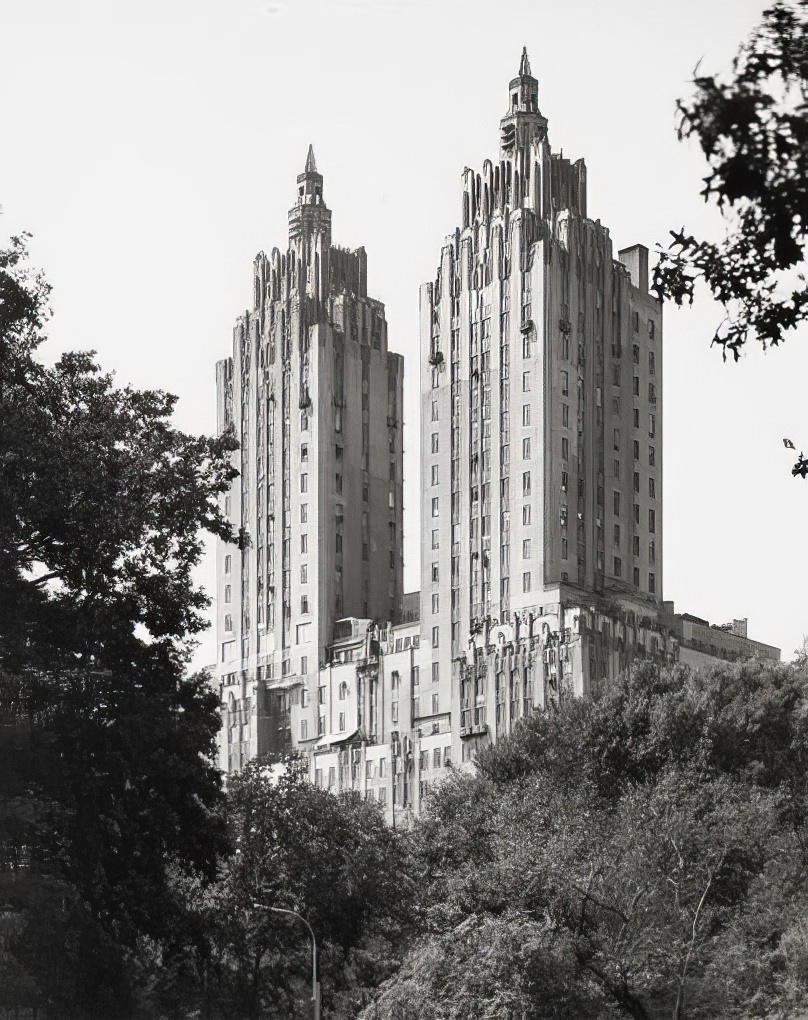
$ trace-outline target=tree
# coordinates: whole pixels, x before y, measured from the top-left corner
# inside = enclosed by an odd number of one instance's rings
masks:
[[[254,761],[230,781],[228,791],[228,826],[235,853],[226,864],[221,881],[202,900],[212,946],[212,961],[207,986],[210,999],[215,1000],[222,1014],[258,1018],[268,1006],[289,1017],[310,1015],[310,942],[305,927],[295,919],[255,907],[255,903],[296,911],[311,924],[319,945],[325,1015],[354,1017],[368,986],[374,986],[393,970],[392,956],[412,929],[415,917],[411,873],[404,834],[387,827],[377,806],[349,796],[337,797],[308,783],[304,762],[292,757],[276,766]]]
[[[804,918],[808,905],[806,872],[805,755],[808,745],[808,676],[804,665],[722,664],[702,673],[643,662],[589,700],[567,700],[523,722],[511,736],[480,755],[477,776],[457,773],[439,785],[413,835],[424,886],[423,930],[403,962],[362,1015],[364,1020],[395,1020],[402,1016],[470,1018],[476,1016],[634,1016],[637,1020],[795,1015],[808,1006]]]
[[[51,368],[36,359],[47,318],[48,285],[27,268],[24,236],[0,253],[0,723],[0,880],[9,936],[0,951],[28,994],[71,1016],[126,1014],[133,988],[87,978],[94,957],[118,953],[121,975],[144,937],[169,946],[185,910],[174,890],[173,873],[214,877],[218,857],[226,847],[220,780],[213,758],[219,704],[206,676],[186,676],[191,638],[203,628],[206,597],[191,581],[202,551],[201,530],[232,539],[218,504],[234,473],[230,465],[231,438],[190,437],[169,423],[176,398],[160,392],[118,388],[87,353],[66,354]],[[42,952],[42,939],[62,930],[55,958]]]
[[[698,239],[684,229],[670,232],[673,240],[667,250],[660,250],[653,285],[660,298],[669,297],[679,305],[692,302],[697,281],[701,281],[726,312],[712,340],[737,360],[746,342],[755,338],[765,347],[778,345],[808,317],[808,288],[802,270],[808,238],[808,0],[781,0],[764,12],[762,22],[738,51],[728,81],[695,71],[696,95],[690,102],[678,101],[679,139],[697,137],[710,168],[702,193],[706,201],[715,201],[729,223],[726,237],[720,243]],[[791,473],[808,477],[808,460],[800,453]]]

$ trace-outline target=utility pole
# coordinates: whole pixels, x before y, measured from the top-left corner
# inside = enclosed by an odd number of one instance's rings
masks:
[[[320,1020],[320,986],[317,977],[317,952],[315,936],[310,924],[302,915],[293,910],[266,905],[258,902],[253,902],[254,908],[294,916],[305,924],[310,934],[312,945],[312,990],[313,1016],[314,1020]]]

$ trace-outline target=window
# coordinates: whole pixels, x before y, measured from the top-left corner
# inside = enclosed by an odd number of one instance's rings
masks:
[[[621,386],[621,368],[619,363],[614,363],[612,366],[613,381],[613,385],[617,386]]]
[[[391,721],[393,724],[397,724],[399,720],[398,717],[398,710],[399,706],[397,701],[393,701],[391,704]]]
[[[617,459],[613,459],[613,475],[615,479],[620,479],[620,461]]]
[[[307,665],[307,656],[301,656],[301,661],[300,670],[302,675],[304,675],[308,672]]]
[[[649,437],[654,438],[656,434],[656,414],[649,414]]]
[[[655,511],[652,507],[648,512],[649,516],[649,533],[655,533]]]
[[[650,498],[655,498],[655,480],[652,476],[648,479],[649,495]]]
[[[634,460],[639,460],[639,441],[635,440],[633,442],[633,456]]]
[[[306,719],[302,719],[300,723],[300,736],[301,740],[306,740],[308,737],[308,722]]]
[[[435,684],[439,682],[439,663],[434,661],[431,665],[431,673],[432,683]]]
[[[308,443],[303,443],[300,447],[300,456],[301,462],[308,462]]]
[[[531,525],[531,504],[524,504],[522,508],[522,521],[523,525]]]
[[[343,476],[341,472],[337,472],[335,475],[335,487],[336,493],[341,495],[343,492]]]
[[[635,375],[633,378],[633,393],[635,396],[639,396],[640,388],[640,383],[639,376]]]
[[[308,491],[308,475],[304,473],[300,477],[300,491],[304,493]]]
[[[638,557],[640,554],[640,540],[638,535],[634,535],[632,541],[632,551],[634,556]]]
[[[308,614],[310,610],[309,609],[309,596],[305,595],[301,597],[301,614]]]
[[[528,359],[531,355],[531,338],[529,333],[523,336],[523,358]]]
[[[653,572],[649,572],[648,588],[650,593],[654,594],[656,589],[655,575]]]
[[[308,552],[307,545],[307,533],[303,533],[300,537],[300,551],[304,554]]]
[[[649,445],[648,450],[648,462],[651,467],[655,466],[655,447]]]
[[[439,611],[439,595],[436,593],[432,595],[432,603],[431,601],[432,609],[432,613],[436,615]]]
[[[431,516],[435,517],[439,516],[439,497],[433,497],[431,501]]]
[[[568,541],[566,538],[562,538],[561,543],[561,555],[562,559],[568,559]]]
[[[231,555],[229,554],[224,557],[224,572],[229,574],[231,571]]]
[[[439,530],[433,528],[431,536],[431,545],[432,549],[439,549]]]
[[[636,502],[633,506],[634,515],[634,519],[635,523],[639,524],[640,520],[640,506]]]
[[[308,518],[307,513],[308,508],[307,504],[301,504],[300,509],[300,523],[307,523]]]
[[[531,493],[531,476],[529,471],[523,472],[523,496],[529,496]]]
[[[633,486],[634,492],[640,492],[640,477],[639,472],[633,472]]]
[[[432,648],[439,648],[439,626],[433,626],[432,631]]]
[[[655,355],[653,351],[648,351],[648,367],[649,375],[655,375]],[[649,321],[649,326],[652,325]]]
[[[431,697],[431,713],[434,715],[439,713],[439,693],[433,693]],[[435,763],[436,767],[440,765],[440,749],[434,749],[434,756],[438,756]]]
[[[439,464],[435,464],[431,466],[431,484],[434,486],[439,483]]]
[[[634,311],[632,315],[632,319],[633,329],[634,333],[639,331],[639,311]]]
[[[633,569],[633,584],[639,588],[640,582],[640,568],[635,566]]]
[[[325,732],[325,728],[326,718],[323,714],[318,717],[318,736],[322,736]],[[318,770],[321,776],[322,776],[321,770]]]
[[[615,517],[620,515],[620,491],[613,491],[613,507]]]
[[[649,338],[654,339],[655,335],[655,324],[654,320],[650,319],[648,321],[648,332]]]
[[[562,404],[562,427],[569,427],[569,405],[565,404]]]
[[[308,415],[305,410],[301,412],[300,427],[301,431],[307,431],[308,427]]]
[[[640,360],[640,349],[638,345],[634,344],[632,349],[633,353],[633,363],[639,366]]]
[[[437,421],[439,416],[438,401],[434,399],[431,404],[431,421]]]
[[[649,403],[656,403],[656,391],[654,383],[649,383],[648,390],[648,399]]]
[[[531,541],[529,538],[523,540],[523,544],[522,555],[523,559],[529,559],[531,555]]]
[[[530,437],[525,437],[522,442],[522,458],[526,460],[530,459],[531,453],[531,442]]]
[[[655,562],[655,541],[651,540],[649,544],[649,562],[654,565]]]
[[[615,556],[613,563],[613,570],[614,576],[618,577],[622,577],[622,562],[620,557]]]
[[[233,631],[232,615],[227,613],[224,618],[224,627],[225,631]]]
[[[569,374],[566,370],[562,370],[561,375],[561,382],[562,386],[561,391],[563,396],[569,395]]]
[[[567,471],[562,471],[561,476],[561,485],[562,491],[567,491],[568,485],[568,475]],[[579,479],[579,483],[583,482],[582,479]],[[579,495],[582,495],[582,489],[579,493]],[[579,485],[579,490],[581,489],[580,484]]]
[[[225,603],[232,603],[232,589],[230,585],[226,585],[224,591],[224,599]]]
[[[439,565],[436,561],[432,565],[432,583],[438,583],[439,579]]]
[[[617,428],[615,428],[613,434],[613,447],[615,450],[619,450],[620,444],[620,430]]]
[[[568,334],[564,333],[561,337],[561,358],[568,361],[570,357],[570,343]]]
[[[431,433],[431,452],[436,455],[439,451],[439,433]]]
[[[621,538],[621,529],[619,524],[614,524],[614,543],[616,546],[620,546]]]
[[[326,704],[326,686],[318,686],[318,704],[322,705]]]
[[[569,458],[569,441],[567,437],[562,437],[562,460],[566,462]]]
[[[639,409],[634,407],[633,412],[633,427],[638,430],[640,426],[639,417]]]
[[[522,587],[523,593],[529,593],[531,590],[531,572],[525,572],[522,576]]]
[[[308,582],[307,573],[307,564],[302,564],[300,571],[300,576],[301,584],[304,584]]]
[[[524,372],[522,378],[522,392],[529,392],[531,388],[531,377],[530,372]]]
[[[620,409],[620,397],[612,397],[612,413],[619,417],[621,412]]]

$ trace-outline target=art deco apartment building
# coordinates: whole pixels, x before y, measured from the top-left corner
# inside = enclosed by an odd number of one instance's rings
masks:
[[[218,627],[223,721],[221,767],[230,772],[262,752],[294,747],[308,753],[312,782],[336,792],[349,790],[382,804],[389,822],[406,824],[449,764],[470,767],[480,747],[507,736],[517,721],[568,690],[583,696],[642,658],[700,664],[755,655],[778,660],[779,650],[747,638],[745,619],[717,628],[662,601],[662,321],[660,304],[648,294],[648,251],[640,245],[613,254],[608,229],[587,217],[586,166],[552,152],[526,52],[510,85],[498,160],[464,174],[461,224],[445,242],[435,280],[421,287],[422,584],[420,593],[401,596],[401,358],[388,353],[383,307],[366,296],[364,251],[344,252],[330,245],[330,219],[311,152],[290,217],[289,251],[256,258],[254,309],[236,324],[233,358],[218,365],[220,429],[233,425],[242,445],[228,509],[242,543],[219,548]]]
[[[655,623],[662,607],[662,320],[660,303],[648,294],[648,251],[640,245],[620,252],[616,262],[607,228],[587,217],[587,175],[583,159],[573,163],[551,150],[547,121],[538,106],[538,86],[524,51],[518,76],[509,83],[508,111],[501,121],[499,158],[464,174],[461,225],[445,240],[436,279],[421,289],[423,519],[421,644],[432,660],[422,668],[422,702],[452,713],[453,727],[465,738],[507,732],[514,721],[566,681],[582,694],[625,663],[632,641],[646,647],[644,635],[612,642],[619,616]],[[580,608],[593,606],[607,620],[610,640],[578,640],[586,624]],[[667,641],[661,632],[653,638],[662,655]],[[619,643],[627,655],[612,655]]]
[[[331,213],[324,201],[323,182],[310,147],[303,174],[297,177],[297,202],[290,212],[288,249],[255,258],[253,307],[236,321],[232,357],[217,364],[218,428],[233,428],[241,447],[235,456],[239,473],[226,500],[226,511],[240,537],[239,547],[219,543],[217,567],[218,673],[225,711],[221,763],[225,772],[238,768],[250,757],[293,745],[309,747],[321,737],[327,721],[320,700],[319,670],[334,636],[334,621],[347,617],[394,619],[402,600],[402,357],[388,351],[384,306],[367,295],[365,250],[347,251],[331,244]]]

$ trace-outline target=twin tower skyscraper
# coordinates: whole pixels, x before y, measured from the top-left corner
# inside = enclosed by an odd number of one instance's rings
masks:
[[[404,359],[389,350],[384,306],[367,294],[366,254],[332,245],[330,212],[311,148],[289,216],[288,248],[255,258],[253,307],[236,322],[232,356],[217,365],[218,427],[236,432],[238,473],[224,507],[241,540],[217,550],[217,674],[224,706],[220,764],[230,772],[255,756],[297,748],[309,754],[313,779],[331,787],[376,791],[389,810],[414,810],[437,765],[472,760],[480,745],[508,733],[517,720],[567,687],[583,694],[642,654],[676,657],[662,608],[662,320],[660,303],[648,294],[648,251],[640,245],[613,255],[608,229],[588,218],[586,165],[553,153],[525,51],[500,126],[499,158],[463,175],[462,220],[443,246],[436,278],[421,288],[421,530],[403,546],[402,406]],[[402,588],[403,556],[421,556],[419,610]]]

